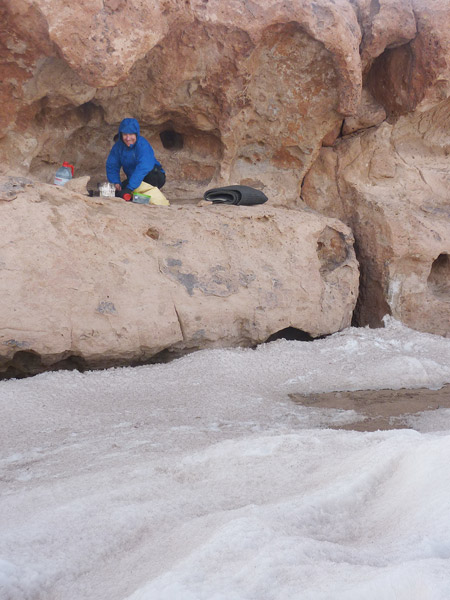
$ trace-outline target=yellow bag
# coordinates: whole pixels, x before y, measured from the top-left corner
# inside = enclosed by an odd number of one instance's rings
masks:
[[[142,194],[149,197],[149,204],[161,206],[167,206],[171,205],[160,189],[147,183],[143,181],[138,188],[136,188],[132,193]]]

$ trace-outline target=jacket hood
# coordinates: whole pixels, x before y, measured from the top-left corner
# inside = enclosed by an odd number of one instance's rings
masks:
[[[119,135],[123,133],[136,134],[138,138],[140,134],[140,129],[139,124],[137,120],[133,118],[126,118],[121,121],[119,128]],[[121,140],[121,135],[120,138]]]

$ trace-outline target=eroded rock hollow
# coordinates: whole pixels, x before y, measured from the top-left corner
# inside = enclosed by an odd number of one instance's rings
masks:
[[[61,0],[5,0],[0,8],[2,27],[0,35],[0,172],[49,184],[64,159],[75,166],[76,176],[88,176],[91,189],[105,179],[105,161],[121,119],[128,116],[136,117],[167,173],[166,194],[172,202],[194,205],[207,188],[237,183],[263,189],[271,207],[303,211],[305,206],[345,222],[354,232],[361,271],[360,291],[354,324],[378,326],[386,312],[420,330],[450,336],[450,179],[450,21],[448,0],[288,0],[284,3],[211,0],[83,0],[71,6]],[[9,184],[5,179],[1,202],[10,200]]]

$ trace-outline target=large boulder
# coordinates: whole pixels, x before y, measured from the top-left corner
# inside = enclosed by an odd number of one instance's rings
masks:
[[[1,235],[0,288],[0,371],[33,372],[54,364],[65,365],[103,366],[147,360],[165,350],[177,353],[195,349],[235,345],[253,345],[290,326],[315,337],[334,332],[349,325],[356,300],[359,274],[350,229],[336,219],[323,217],[312,211],[291,211],[268,206],[246,207],[210,205],[202,208],[189,206],[151,207],[129,203],[113,198],[92,198],[55,186],[34,183],[24,178],[1,179],[0,220]]]

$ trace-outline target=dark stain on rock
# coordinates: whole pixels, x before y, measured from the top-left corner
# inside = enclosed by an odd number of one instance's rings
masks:
[[[211,268],[208,273],[201,277],[189,272],[183,272],[178,268],[182,265],[182,261],[178,259],[166,259],[162,272],[166,274],[185,287],[191,297],[196,289],[200,290],[203,294],[224,297],[229,296],[237,291],[237,287],[227,272],[226,268],[221,265],[217,265]]]
[[[199,287],[199,283],[198,279],[194,274],[190,273],[172,272],[176,279],[185,287],[191,297],[195,288]]]
[[[192,336],[192,339],[198,341],[204,338],[206,333],[205,329],[202,328],[194,332]]]
[[[251,283],[256,279],[256,275],[253,273],[246,273],[240,272],[239,275],[239,284],[244,287],[248,287],[250,283]]]
[[[164,244],[168,247],[172,247],[176,248],[180,247],[186,243],[188,243],[188,240],[181,239],[183,240],[178,240],[174,242],[166,244]]]
[[[101,314],[117,314],[117,312],[113,303],[108,301],[103,301],[101,302],[100,302],[96,310],[98,312]]]
[[[2,343],[4,344],[4,345],[16,348],[27,348],[29,347],[29,343],[25,341],[19,341],[15,339],[10,339]]]
[[[221,265],[216,265],[215,267],[211,267],[209,271],[212,277],[208,280],[204,280],[201,282],[200,289],[207,295],[228,296],[237,291],[237,288],[227,273],[225,268]]]

